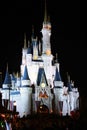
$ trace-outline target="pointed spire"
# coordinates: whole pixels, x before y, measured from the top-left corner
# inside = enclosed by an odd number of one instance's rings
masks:
[[[24,71],[24,73],[22,79],[22,83],[21,81],[22,85],[21,87],[27,88],[25,87],[31,87],[31,84],[30,79],[28,73],[27,66],[25,66]]]
[[[24,48],[26,49],[27,48],[26,39],[26,34],[24,32]]]
[[[44,23],[48,22],[47,21],[47,9],[46,0],[45,1],[45,7],[44,18]]]
[[[39,55],[41,55],[41,42],[39,40]]]
[[[67,78],[68,80],[67,85],[69,93],[71,90],[72,92],[72,88],[70,80],[70,76],[67,71]]]
[[[69,84],[70,82],[70,76],[67,71],[67,77]]]
[[[58,63],[58,54],[56,52],[56,58],[55,62]]]
[[[74,86],[74,81],[71,80],[71,85],[73,89]]]
[[[54,81],[61,81],[61,77],[59,71],[58,73],[58,68],[56,66],[56,71]]]
[[[30,41],[28,39],[28,47],[30,47]]]
[[[17,78],[19,78],[19,72],[17,70]]]
[[[23,80],[29,80],[28,72],[27,67],[28,66],[25,66],[24,73]]]
[[[11,75],[11,80],[15,80],[14,81],[16,80],[14,73],[14,71]]]
[[[48,84],[45,73],[44,68],[39,68],[38,72],[37,81],[37,85],[39,86],[42,81],[42,79],[43,79],[47,87],[48,85]]]
[[[10,85],[11,83],[11,77],[8,71],[8,66],[7,64],[6,74],[5,75],[4,84],[6,84]]]
[[[6,70],[8,71],[8,64],[7,62],[7,66]]]
[[[28,45],[27,54],[31,54],[31,47],[29,39],[28,41]]]
[[[31,40],[35,39],[34,38],[34,25],[32,25],[32,33]]]

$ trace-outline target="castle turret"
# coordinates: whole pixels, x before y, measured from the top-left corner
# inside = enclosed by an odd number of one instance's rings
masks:
[[[70,78],[70,74],[69,76],[67,72],[67,76],[68,82],[67,80],[68,93],[69,94],[68,97],[68,113],[70,116],[70,111],[73,111],[74,109],[74,98],[72,88]]]
[[[22,80],[22,85],[20,89],[21,97],[21,107],[22,105],[21,110],[21,116],[25,115],[25,116],[31,113],[31,101],[32,91],[29,75],[28,77],[27,66],[25,66],[24,73]]]
[[[60,72],[59,72],[57,67],[56,67],[54,81],[54,89],[53,87],[54,91],[55,105],[55,113],[57,113],[61,114],[62,113],[63,103],[63,83],[61,79]]]
[[[72,88],[74,100],[74,110],[78,110],[79,108],[79,95],[78,88],[76,86],[75,88],[74,81],[71,81]]]
[[[2,98],[4,106],[8,109],[10,109],[10,90],[12,89],[11,86],[11,77],[8,71],[8,65],[7,68],[5,76],[4,82],[2,86]]]
[[[11,89],[11,77],[7,69],[5,76],[4,82],[3,85],[3,89],[9,89],[9,86]]]

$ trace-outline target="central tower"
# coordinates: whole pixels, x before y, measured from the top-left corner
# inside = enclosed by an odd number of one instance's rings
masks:
[[[45,54],[50,55],[51,53],[51,46],[50,42],[51,30],[51,24],[47,16],[46,2],[46,0],[45,1],[45,9],[44,18],[43,27],[41,31],[42,33],[42,37],[43,35],[42,39],[43,43],[42,44],[42,53]]]

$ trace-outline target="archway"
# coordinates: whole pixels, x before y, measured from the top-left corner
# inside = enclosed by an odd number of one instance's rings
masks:
[[[38,107],[38,111],[36,112],[41,113],[49,113],[49,108],[44,104],[43,104]]]

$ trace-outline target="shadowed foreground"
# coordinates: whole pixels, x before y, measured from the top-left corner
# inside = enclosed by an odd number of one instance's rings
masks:
[[[85,120],[80,117],[78,119],[70,117],[71,116],[66,116],[64,117],[52,114],[37,114],[35,115],[30,115],[26,117],[21,118],[17,118],[15,121],[15,122],[12,123],[12,127],[13,129],[11,130],[25,130],[23,129],[30,130],[77,130],[81,129],[85,130],[86,129],[85,125],[86,127],[86,120]]]

